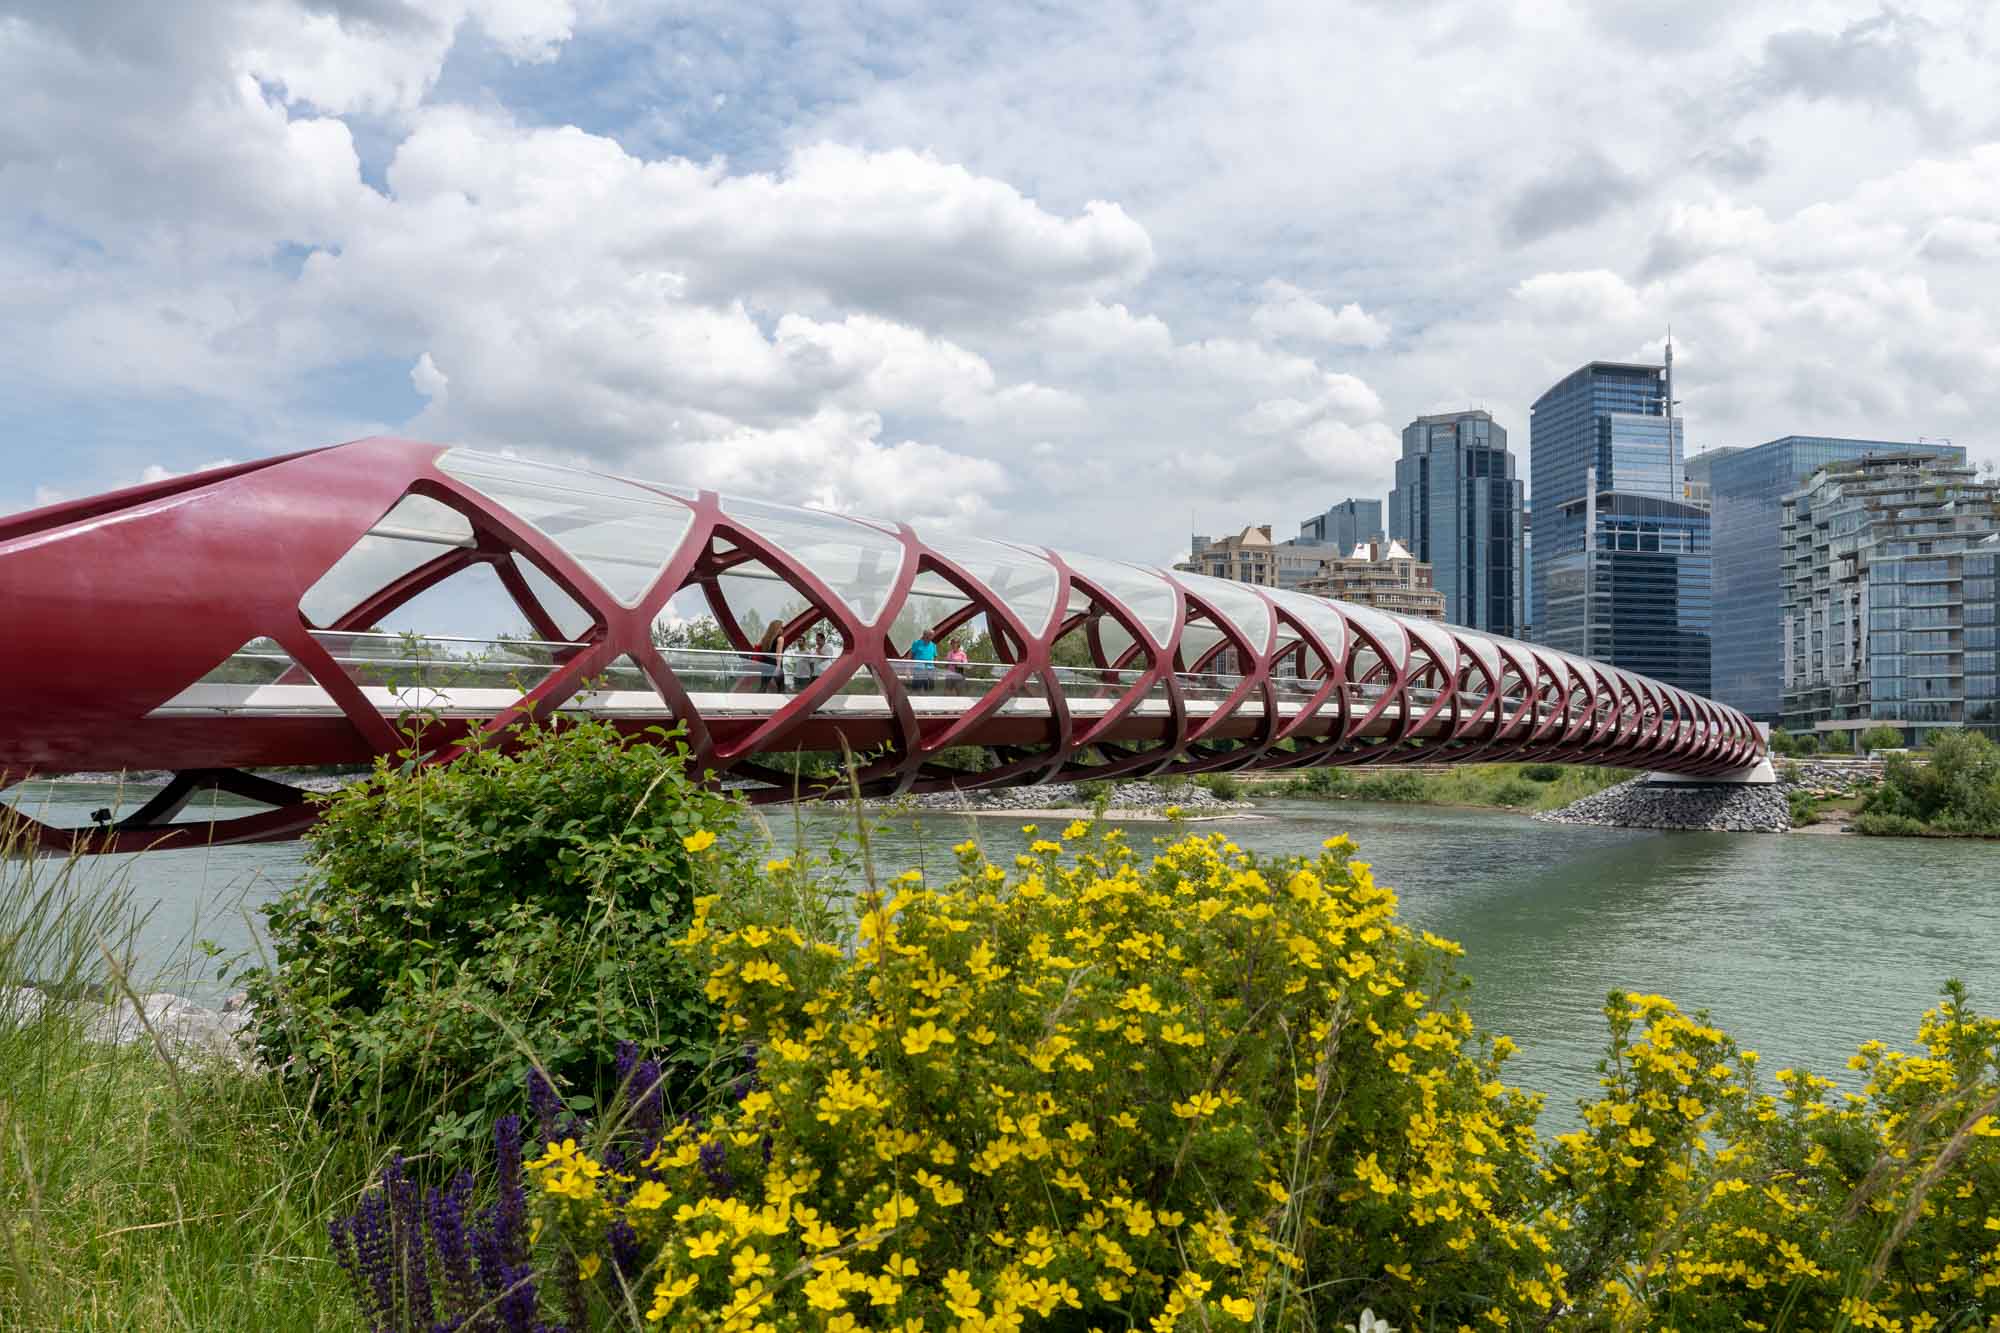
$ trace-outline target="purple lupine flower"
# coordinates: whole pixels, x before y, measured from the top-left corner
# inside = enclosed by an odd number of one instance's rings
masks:
[[[658,1063],[650,1058],[639,1063],[633,1071],[633,1084],[637,1098],[632,1117],[632,1124],[640,1143],[639,1157],[644,1157],[657,1145],[663,1128],[665,1115],[662,1072]]]
[[[381,1314],[373,1308],[372,1295],[361,1271],[354,1243],[351,1219],[336,1217],[328,1221],[329,1238],[338,1265],[347,1277],[354,1299],[362,1311],[364,1323],[371,1327],[380,1326]]]
[[[473,1189],[473,1179],[469,1171],[460,1171],[444,1192],[433,1188],[427,1192],[426,1211],[432,1243],[436,1254],[443,1318],[434,1326],[433,1333],[458,1333],[478,1304],[465,1211]]]
[[[488,1306],[507,1288],[508,1268],[498,1236],[497,1209],[490,1207],[482,1212],[481,1224],[474,1227],[470,1234],[471,1246],[476,1263],[479,1284],[477,1296],[480,1306]],[[490,1312],[477,1325],[483,1332],[496,1326]]]
[[[389,1201],[392,1223],[392,1239],[400,1266],[406,1325],[414,1330],[429,1325],[434,1312],[419,1188],[406,1172],[403,1158],[399,1154],[392,1157],[382,1176],[382,1184]]]
[[[565,1109],[562,1101],[546,1074],[537,1066],[531,1066],[528,1073],[528,1090],[530,1110],[535,1120],[540,1137],[545,1141],[554,1140],[559,1132],[558,1117]]]
[[[718,1197],[726,1199],[733,1197],[735,1182],[726,1168],[726,1154],[724,1146],[718,1140],[703,1144],[699,1154],[699,1164]]]
[[[387,1191],[376,1187],[364,1193],[348,1225],[353,1241],[357,1271],[373,1303],[367,1307],[374,1323],[382,1328],[391,1326],[395,1313],[393,1265],[395,1256]]]
[[[626,1220],[621,1218],[613,1223],[607,1232],[607,1248],[611,1254],[613,1265],[617,1272],[628,1281],[634,1278],[643,1266],[644,1256],[636,1233]]]
[[[532,1268],[526,1263],[503,1266],[499,1274],[502,1284],[496,1305],[499,1328],[506,1333],[540,1333],[545,1327],[538,1318],[539,1300]]]
[[[496,1123],[494,1135],[497,1176],[498,1201],[493,1211],[494,1235],[501,1257],[509,1269],[526,1264],[528,1250],[524,1185],[521,1148],[521,1122],[518,1116],[502,1116]]]

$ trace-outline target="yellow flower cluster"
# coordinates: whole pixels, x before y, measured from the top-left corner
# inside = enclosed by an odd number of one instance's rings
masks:
[[[1586,1130],[1558,1138],[1548,1171],[1569,1208],[1602,1231],[1626,1233],[1601,1292],[1607,1323],[1702,1328],[1847,1327],[1913,1333],[1939,1328],[2000,1328],[2000,1133],[1991,1112],[1999,1098],[2000,1022],[1973,1015],[1955,992],[1949,1004],[1926,1015],[1919,1033],[1925,1054],[1904,1056],[1870,1041],[1849,1064],[1869,1077],[1861,1091],[1840,1093],[1829,1079],[1790,1069],[1776,1074],[1777,1093],[1759,1091],[1756,1052],[1739,1050],[1724,1034],[1658,996],[1613,995],[1606,1011],[1614,1033],[1603,1098],[1585,1107]]]
[[[704,967],[727,1034],[756,1055],[756,1090],[702,1128],[681,1125],[630,1172],[597,1169],[565,1143],[530,1164],[547,1212],[584,1249],[613,1222],[629,1226],[650,1261],[640,1283],[650,1319],[675,1328],[961,1329],[1304,1326],[1325,1290],[1339,1294],[1322,1314],[1366,1303],[1457,1309],[1464,1275],[1481,1264],[1552,1284],[1541,1220],[1507,1215],[1520,1180],[1502,1178],[1509,1153],[1531,1143],[1534,1104],[1498,1083],[1496,1056],[1467,1051],[1470,1019],[1426,988],[1444,984],[1451,946],[1396,925],[1394,899],[1337,838],[1316,861],[1264,866],[1221,836],[1185,837],[1144,863],[1120,840],[1074,824],[1005,870],[961,844],[956,877],[937,890],[906,880],[860,899],[853,949],[814,944],[780,925],[721,925],[706,898],[680,946]],[[1499,1310],[1488,1292],[1471,1309]]]

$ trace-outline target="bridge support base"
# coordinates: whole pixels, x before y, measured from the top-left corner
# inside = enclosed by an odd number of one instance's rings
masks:
[[[1647,776],[1647,785],[1672,786],[1761,786],[1777,784],[1778,778],[1770,759],[1767,755],[1748,767],[1726,774],[1694,776],[1664,773],[1652,773]]]

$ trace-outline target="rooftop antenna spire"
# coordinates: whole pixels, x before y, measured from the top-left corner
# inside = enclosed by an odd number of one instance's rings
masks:
[[[1674,416],[1675,400],[1673,394],[1673,351],[1671,339],[1671,324],[1667,328],[1664,354],[1665,404],[1664,415],[1670,419]]]

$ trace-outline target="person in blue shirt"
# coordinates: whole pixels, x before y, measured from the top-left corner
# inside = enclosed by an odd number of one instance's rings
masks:
[[[934,665],[938,656],[938,649],[929,629],[919,631],[909,650],[909,658],[918,664],[914,673],[913,689],[920,692],[930,692],[934,687]]]

